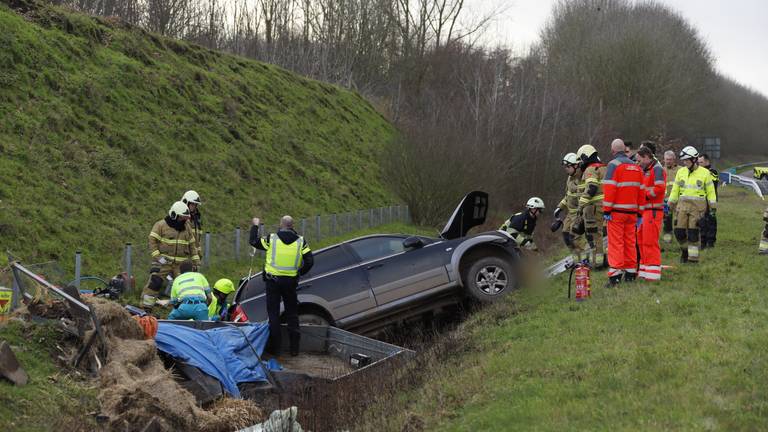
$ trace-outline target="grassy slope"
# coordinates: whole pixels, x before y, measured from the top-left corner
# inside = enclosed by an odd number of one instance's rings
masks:
[[[254,213],[273,217],[286,213],[302,216],[378,206],[396,200],[382,183],[376,157],[395,132],[385,119],[357,94],[292,74],[278,67],[220,53],[55,8],[34,6],[33,0],[15,0],[32,8],[22,16],[8,8],[8,0],[0,0],[0,167],[0,235],[3,249],[9,248],[29,261],[68,258],[78,247],[90,258],[89,269],[111,274],[116,269],[122,245],[129,240],[143,248],[150,228],[187,189],[195,189],[204,197],[204,226],[214,232],[245,224]]]
[[[677,250],[664,253],[664,263],[675,265],[658,285],[639,283],[608,291],[601,288],[605,281],[604,271],[595,279],[594,299],[581,304],[565,300],[566,278],[561,276],[542,289],[522,290],[501,305],[475,315],[462,328],[473,342],[458,352],[454,360],[430,373],[430,383],[402,398],[402,412],[414,413],[395,417],[384,430],[399,430],[404,422],[421,417],[429,431],[490,430],[754,430],[764,428],[768,413],[768,334],[764,331],[768,315],[768,300],[765,295],[766,257],[756,255],[764,202],[742,189],[725,189],[721,196],[717,249],[703,251],[703,261],[698,267],[677,265]]]

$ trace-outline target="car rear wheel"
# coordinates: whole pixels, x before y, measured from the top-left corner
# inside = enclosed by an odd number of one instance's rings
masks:
[[[513,266],[507,261],[498,257],[486,257],[478,260],[471,265],[464,276],[464,286],[470,296],[482,302],[490,302],[495,301],[515,289],[516,282],[513,273]]]
[[[766,181],[768,181],[768,174],[764,174],[761,176],[761,180]]]
[[[299,314],[299,324],[313,325],[322,326],[328,326],[330,325],[326,318],[319,315],[310,313],[304,314]]]

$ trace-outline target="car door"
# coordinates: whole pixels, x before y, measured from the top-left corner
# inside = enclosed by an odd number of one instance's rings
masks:
[[[303,303],[307,302],[322,303],[315,300],[319,297],[330,309],[331,315],[337,320],[374,308],[376,303],[364,269],[360,267],[358,259],[342,244],[319,251],[314,255],[315,262],[310,272],[301,278],[298,291],[299,301]]]
[[[420,292],[448,283],[449,279],[445,265],[446,261],[442,254],[450,254],[440,247],[440,242],[426,244],[418,248],[406,249],[403,245],[406,236],[385,235],[368,237],[347,243],[362,262],[361,266],[367,273],[369,282],[377,303],[382,306]]]

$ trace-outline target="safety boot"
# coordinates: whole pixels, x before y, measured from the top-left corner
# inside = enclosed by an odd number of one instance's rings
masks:
[[[683,263],[688,263],[688,250],[686,249],[682,249],[681,252],[680,262]]]
[[[622,279],[622,274],[614,276],[609,277],[608,281],[605,286],[605,288],[612,288],[616,287],[620,284]]]
[[[628,272],[624,274],[624,282],[629,282],[627,283],[635,282],[637,277],[637,273],[630,273]]]

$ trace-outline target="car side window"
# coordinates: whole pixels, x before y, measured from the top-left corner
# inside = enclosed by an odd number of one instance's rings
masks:
[[[400,237],[384,236],[386,237],[376,237],[359,240],[349,243],[349,244],[355,252],[363,261],[367,261],[376,259],[399,253],[404,251],[403,242],[404,239]]]
[[[355,259],[341,247],[338,246],[318,252],[313,254],[314,262],[313,266],[309,273],[303,277],[306,278],[322,275],[322,274],[349,266],[355,263]]]

